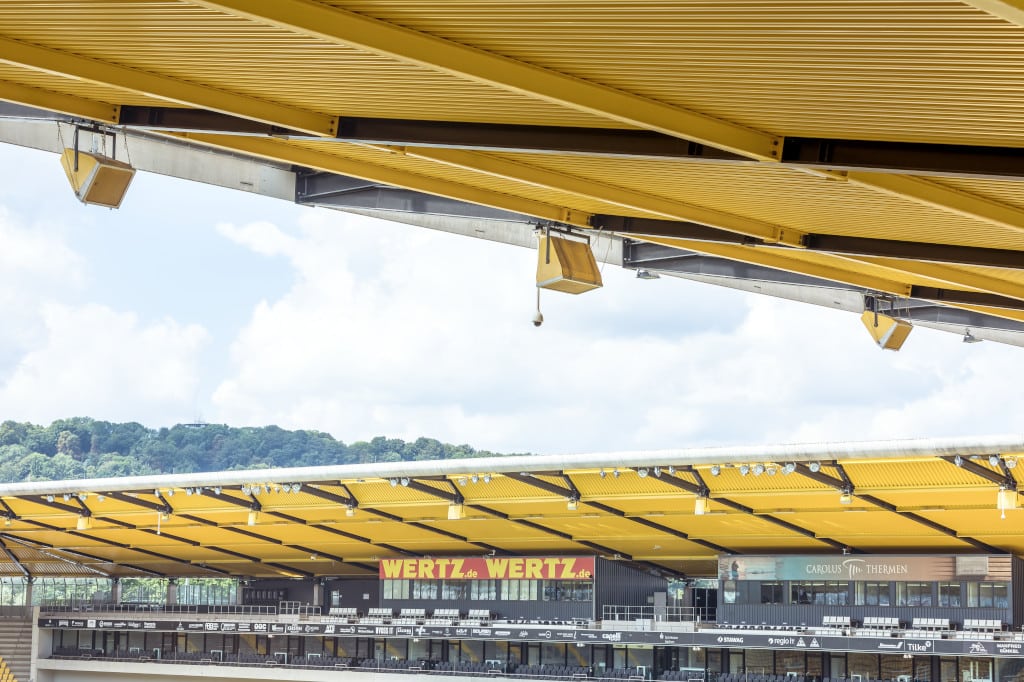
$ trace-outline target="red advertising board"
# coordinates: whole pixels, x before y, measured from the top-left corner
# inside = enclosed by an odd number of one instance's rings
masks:
[[[446,579],[450,580],[495,579],[592,580],[594,575],[595,561],[593,557],[468,557],[464,558],[388,559],[380,560],[379,575],[381,579]]]

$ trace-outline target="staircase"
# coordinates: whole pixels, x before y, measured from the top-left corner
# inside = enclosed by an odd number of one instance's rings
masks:
[[[0,682],[29,682],[30,678],[32,639],[32,622],[30,617],[0,617]]]

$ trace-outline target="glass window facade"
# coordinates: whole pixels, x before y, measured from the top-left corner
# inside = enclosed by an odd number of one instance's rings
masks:
[[[526,601],[590,602],[593,598],[593,582],[574,580],[493,580],[428,580],[384,579],[382,583],[382,595],[384,600],[427,600],[492,601],[497,600]]]

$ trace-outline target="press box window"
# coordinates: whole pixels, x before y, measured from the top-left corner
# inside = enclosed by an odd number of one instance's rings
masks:
[[[1009,603],[1008,596],[1008,585],[1004,582],[973,582],[967,584],[968,590],[968,607],[995,608],[1008,608]]]
[[[888,582],[857,582],[855,585],[855,604],[859,606],[890,606],[890,586]]]
[[[962,607],[961,588],[960,583],[939,583],[938,587],[939,597],[939,607]]]
[[[760,603],[765,604],[784,604],[784,593],[782,584],[777,582],[766,582],[760,584]]]
[[[933,606],[931,590],[931,583],[921,582],[897,582],[897,606]]]
[[[409,599],[409,580],[384,580],[383,589],[383,599]]]

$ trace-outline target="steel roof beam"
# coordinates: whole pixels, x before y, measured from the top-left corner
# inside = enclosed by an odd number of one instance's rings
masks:
[[[40,528],[51,531],[63,533],[108,546],[141,554],[165,561],[192,566],[191,562],[148,549],[142,548],[92,535],[80,531],[66,529],[47,523],[22,517],[19,521]],[[206,567],[206,570],[221,574],[228,575],[227,571]],[[105,560],[109,563],[119,563],[115,561]]]
[[[5,532],[0,533],[0,537],[20,545],[28,549],[42,553],[51,558],[63,563],[68,563],[104,577],[112,577],[109,573],[97,569],[82,563],[73,561],[56,553],[60,552],[103,564],[113,564],[143,573],[165,578],[164,574],[130,564],[121,564],[101,557],[77,550],[67,549],[33,539],[22,538]]]
[[[840,472],[841,478],[837,478],[820,471],[816,472],[811,471],[805,463],[796,463],[796,471],[810,479],[822,483],[842,492],[848,493],[879,508],[901,516],[942,534],[956,539],[988,553],[997,554],[1005,553],[1005,550],[993,546],[968,536],[962,536],[955,530],[913,512],[901,510],[895,505],[872,495],[858,492],[841,465],[835,463],[829,464]]]
[[[956,306],[971,306],[1003,309],[1020,311],[1024,310],[1024,297],[1014,298],[990,293],[958,290],[912,285],[910,293],[911,298]]]
[[[134,92],[186,106],[202,108],[290,128],[325,137],[333,137],[337,131],[337,118],[192,82],[180,80],[152,72],[103,61],[0,36],[0,62],[33,70]],[[84,115],[76,110],[75,115]]]
[[[395,522],[432,533],[479,547],[503,555],[511,555],[512,553],[505,549],[483,542],[474,541],[465,536],[439,528],[435,528],[421,522],[408,520],[400,516],[376,509],[368,508],[367,512]],[[422,554],[408,551],[403,551],[402,553],[418,556]]]
[[[251,155],[283,163],[294,164],[317,170],[360,178],[366,180],[486,206],[551,221],[584,227],[589,226],[590,213],[527,198],[392,168],[321,151],[293,146],[284,141],[239,136],[185,133],[180,135],[185,139],[217,148]]]
[[[996,472],[966,458],[958,456],[943,456],[939,458],[955,466],[971,473],[985,480],[1010,489],[1016,489],[1017,485],[1016,479],[1010,473],[1001,457],[1000,458],[1001,472]]]
[[[708,541],[693,537],[687,533],[641,517],[628,515],[624,511],[603,503],[591,500],[582,500],[574,484],[569,488],[564,488],[535,477],[524,472],[521,476],[521,480],[529,485],[564,497],[568,500],[576,500],[581,503],[610,515],[627,520],[665,534],[699,545],[717,552],[728,554],[737,554],[737,552]]]
[[[248,530],[231,526],[223,526],[207,519],[189,514],[177,514],[183,518],[238,534],[263,542],[274,544],[305,553],[322,555],[327,558],[344,563],[349,563],[342,557],[304,546],[289,543]],[[234,505],[291,522],[298,522],[321,530],[328,529],[317,524],[309,524],[299,518],[280,512],[266,510],[254,496],[246,501],[229,494],[224,490],[219,494],[202,486],[198,490],[199,494],[216,500],[222,500]],[[275,567],[288,572],[297,572],[312,577],[312,573],[281,564],[270,562],[266,562],[261,559],[253,557],[254,562]],[[337,534],[347,538],[372,544],[368,539],[338,530]],[[321,491],[310,488],[306,492],[312,490]]]
[[[452,504],[461,504],[495,517],[534,529],[552,535],[562,538],[604,553],[615,553],[615,551],[603,546],[574,538],[569,534],[558,531],[528,520],[514,518],[509,515],[480,504],[467,503],[452,481],[446,479],[453,489],[450,493],[421,483],[411,479],[409,487],[447,501]]]
[[[537,531],[563,539],[594,550],[603,554],[620,557],[633,562],[632,556],[602,545],[589,541],[576,538],[570,534],[540,524],[527,519],[516,518],[503,512],[478,504],[467,503],[466,506],[497,518],[530,528]]]
[[[915,174],[965,178],[1024,179],[1024,149],[1017,147],[1006,147],[891,141],[852,140],[848,139],[785,137],[781,164],[794,167],[846,171],[869,171],[896,174]]]
[[[675,106],[480,49],[310,0],[193,0],[196,4],[340,45],[356,48],[418,66],[630,125],[706,144],[754,158],[768,160],[777,159],[782,151],[779,137],[691,110]]]
[[[195,547],[200,547],[213,550],[233,557],[258,564],[266,564],[261,559],[235,551],[211,545],[205,545],[200,542],[181,536],[163,531],[158,532],[154,529],[143,527],[105,517],[99,519],[122,527],[168,538]],[[164,500],[163,504],[155,503],[120,493],[107,493],[108,496],[114,499],[155,511],[159,513],[173,514],[185,520],[192,521],[200,524],[225,530],[229,529],[209,520],[189,514],[176,512],[163,497],[158,498]]]
[[[775,242],[798,243],[801,235],[794,230],[760,220],[683,202],[582,177],[481,153],[457,150],[419,147],[403,147],[394,151],[416,158],[515,182],[571,194],[584,198],[622,207],[661,215],[671,220],[691,222],[714,226],[723,230]]]
[[[1024,0],[960,0],[965,4],[970,5],[978,9],[982,10],[1016,25],[1024,27]]]
[[[19,570],[26,577],[31,577],[30,573],[17,557],[11,551],[4,542],[0,538],[0,549]]]
[[[758,512],[752,508],[720,495],[713,494],[695,469],[687,468],[684,470],[697,478],[698,484],[691,483],[675,476],[664,472],[661,477],[654,478],[658,481],[696,495],[706,497],[721,505],[773,524],[802,536],[810,538],[841,550],[852,549],[847,545],[827,537],[819,536],[815,532],[771,515]]]
[[[748,165],[753,162],[748,157],[650,130],[420,120],[340,116],[336,140],[363,144],[434,147],[449,149],[647,159],[678,159]],[[1024,179],[1024,148],[825,138],[785,137],[781,165],[794,168],[839,171],[861,171],[969,178]],[[324,138],[211,111],[191,109],[122,105],[118,122],[124,126],[155,131],[196,132],[270,136],[296,140]]]
[[[120,106],[112,104],[28,86],[8,80],[0,80],[0,100],[83,118],[108,123],[118,123]]]
[[[846,256],[861,256],[962,265],[969,265],[1020,270],[1024,269],[1024,251],[1019,250],[975,247],[814,233],[807,233],[802,239],[799,250]],[[592,217],[592,226],[632,235],[663,236],[698,241],[759,247],[786,249],[793,247],[771,243],[755,237],[739,235],[730,231],[693,222],[653,219],[601,214]]]
[[[488,550],[505,551],[485,543],[478,543],[453,533],[417,522],[408,521],[396,515],[369,507],[360,507],[364,511],[386,519],[429,531],[433,533],[479,546]],[[420,556],[420,553],[415,552],[389,544],[374,542],[368,538],[363,538],[335,529],[317,524],[314,527],[350,537],[407,556]],[[450,494],[425,485],[415,480],[410,480],[408,487],[449,501],[453,499]],[[356,508],[358,504],[354,497],[345,498],[323,490],[314,488],[314,493],[323,498]]]
[[[158,497],[165,503],[160,504],[122,494],[107,493],[112,497],[121,501],[164,513],[173,514],[185,520],[226,531],[240,533],[265,542],[282,545],[305,552],[313,553],[306,548],[288,545],[280,541],[257,534],[228,526],[223,526],[205,518],[186,513],[180,513],[172,508],[163,496]],[[162,536],[194,546],[212,550],[259,565],[269,566],[286,573],[299,573],[311,578],[313,574],[281,564],[265,561],[257,557],[212,545],[208,545],[180,536],[133,525],[125,522],[119,522],[112,519],[101,519],[111,523],[142,532]],[[201,489],[200,494],[209,493],[212,498],[221,499],[251,508],[248,504],[229,495],[215,496],[214,492]]]

